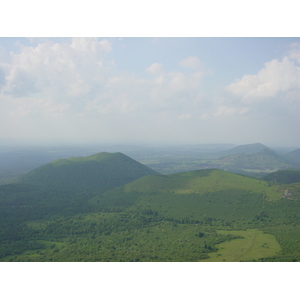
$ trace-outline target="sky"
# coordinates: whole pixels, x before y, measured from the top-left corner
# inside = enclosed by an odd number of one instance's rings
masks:
[[[245,144],[260,142],[269,146],[285,146],[300,147],[299,133],[300,123],[300,38],[204,37],[143,37],[51,38],[1,37],[0,42],[0,140],[39,143],[73,143],[84,144],[93,143],[162,144],[190,144],[223,143]]]

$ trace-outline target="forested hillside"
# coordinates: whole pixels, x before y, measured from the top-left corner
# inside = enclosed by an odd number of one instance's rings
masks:
[[[77,157],[66,159],[59,159],[40,167],[21,177],[17,182],[23,184],[27,184],[40,187],[78,191],[104,191],[127,183],[144,176],[152,174],[157,174],[157,172],[141,164],[127,156],[121,153],[109,153],[104,152],[85,157]]]
[[[264,179],[264,180],[275,183],[282,184],[286,184],[300,182],[300,170],[295,169],[293,170],[280,170],[276,172],[271,173],[262,178]]]
[[[295,182],[295,175],[288,181],[260,180],[215,169],[200,170],[169,175],[161,175],[126,156],[120,153],[102,153],[91,156],[54,161],[31,172],[19,179],[18,183],[0,185],[0,261],[210,261],[300,261],[299,251],[300,247],[300,182]],[[291,178],[285,174],[284,178]]]

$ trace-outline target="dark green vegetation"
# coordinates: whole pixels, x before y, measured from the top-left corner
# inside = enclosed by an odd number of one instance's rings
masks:
[[[58,158],[69,158],[73,156],[87,156],[99,152],[97,149],[84,148],[76,147],[44,147],[18,147],[14,146],[6,147],[2,146],[0,149],[0,183],[6,183],[11,182],[18,177],[27,173],[30,171],[50,162],[51,162]]]
[[[144,176],[153,174],[157,174],[157,172],[141,164],[127,156],[121,153],[108,153],[104,152],[86,157],[77,157],[66,159],[60,159],[56,160],[51,163],[42,166],[21,177],[17,182],[23,184],[27,184],[35,186],[65,190],[80,191],[100,191],[102,192],[127,183]]]
[[[274,183],[285,184],[300,182],[300,170],[296,170],[291,169],[293,170],[282,170],[275,172],[269,174],[262,178],[265,179],[263,180],[269,181]]]
[[[167,175],[161,175],[120,153],[99,153],[92,156],[57,160],[41,167],[19,178],[17,182],[0,186],[0,261],[202,261],[214,259],[219,260],[230,260],[230,252],[237,244],[245,252],[236,254],[232,260],[242,261],[300,261],[300,224],[299,219],[300,183],[294,181],[294,171],[285,171],[285,181],[260,180],[215,169],[200,170]],[[249,236],[248,232],[255,234],[257,245]]]

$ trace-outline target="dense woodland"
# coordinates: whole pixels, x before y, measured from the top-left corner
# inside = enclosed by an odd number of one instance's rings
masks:
[[[229,261],[225,252],[227,246],[237,242],[245,244],[245,254],[235,261],[300,261],[300,193],[299,170],[288,170],[275,172],[259,180],[249,177],[215,169],[210,169],[166,175],[161,175],[121,153],[110,154],[102,153],[84,158],[75,158],[55,161],[18,178],[14,183],[0,185],[0,261],[198,261],[206,261],[214,252],[224,261]],[[256,230],[252,240],[247,239],[244,234],[250,230]]]

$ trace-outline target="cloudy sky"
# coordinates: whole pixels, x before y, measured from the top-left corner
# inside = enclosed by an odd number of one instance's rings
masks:
[[[44,143],[104,143],[171,144],[226,143],[244,144],[258,142],[271,146],[300,146],[299,132],[300,124],[300,38],[116,38],[0,38],[0,140],[6,141],[11,140]]]

